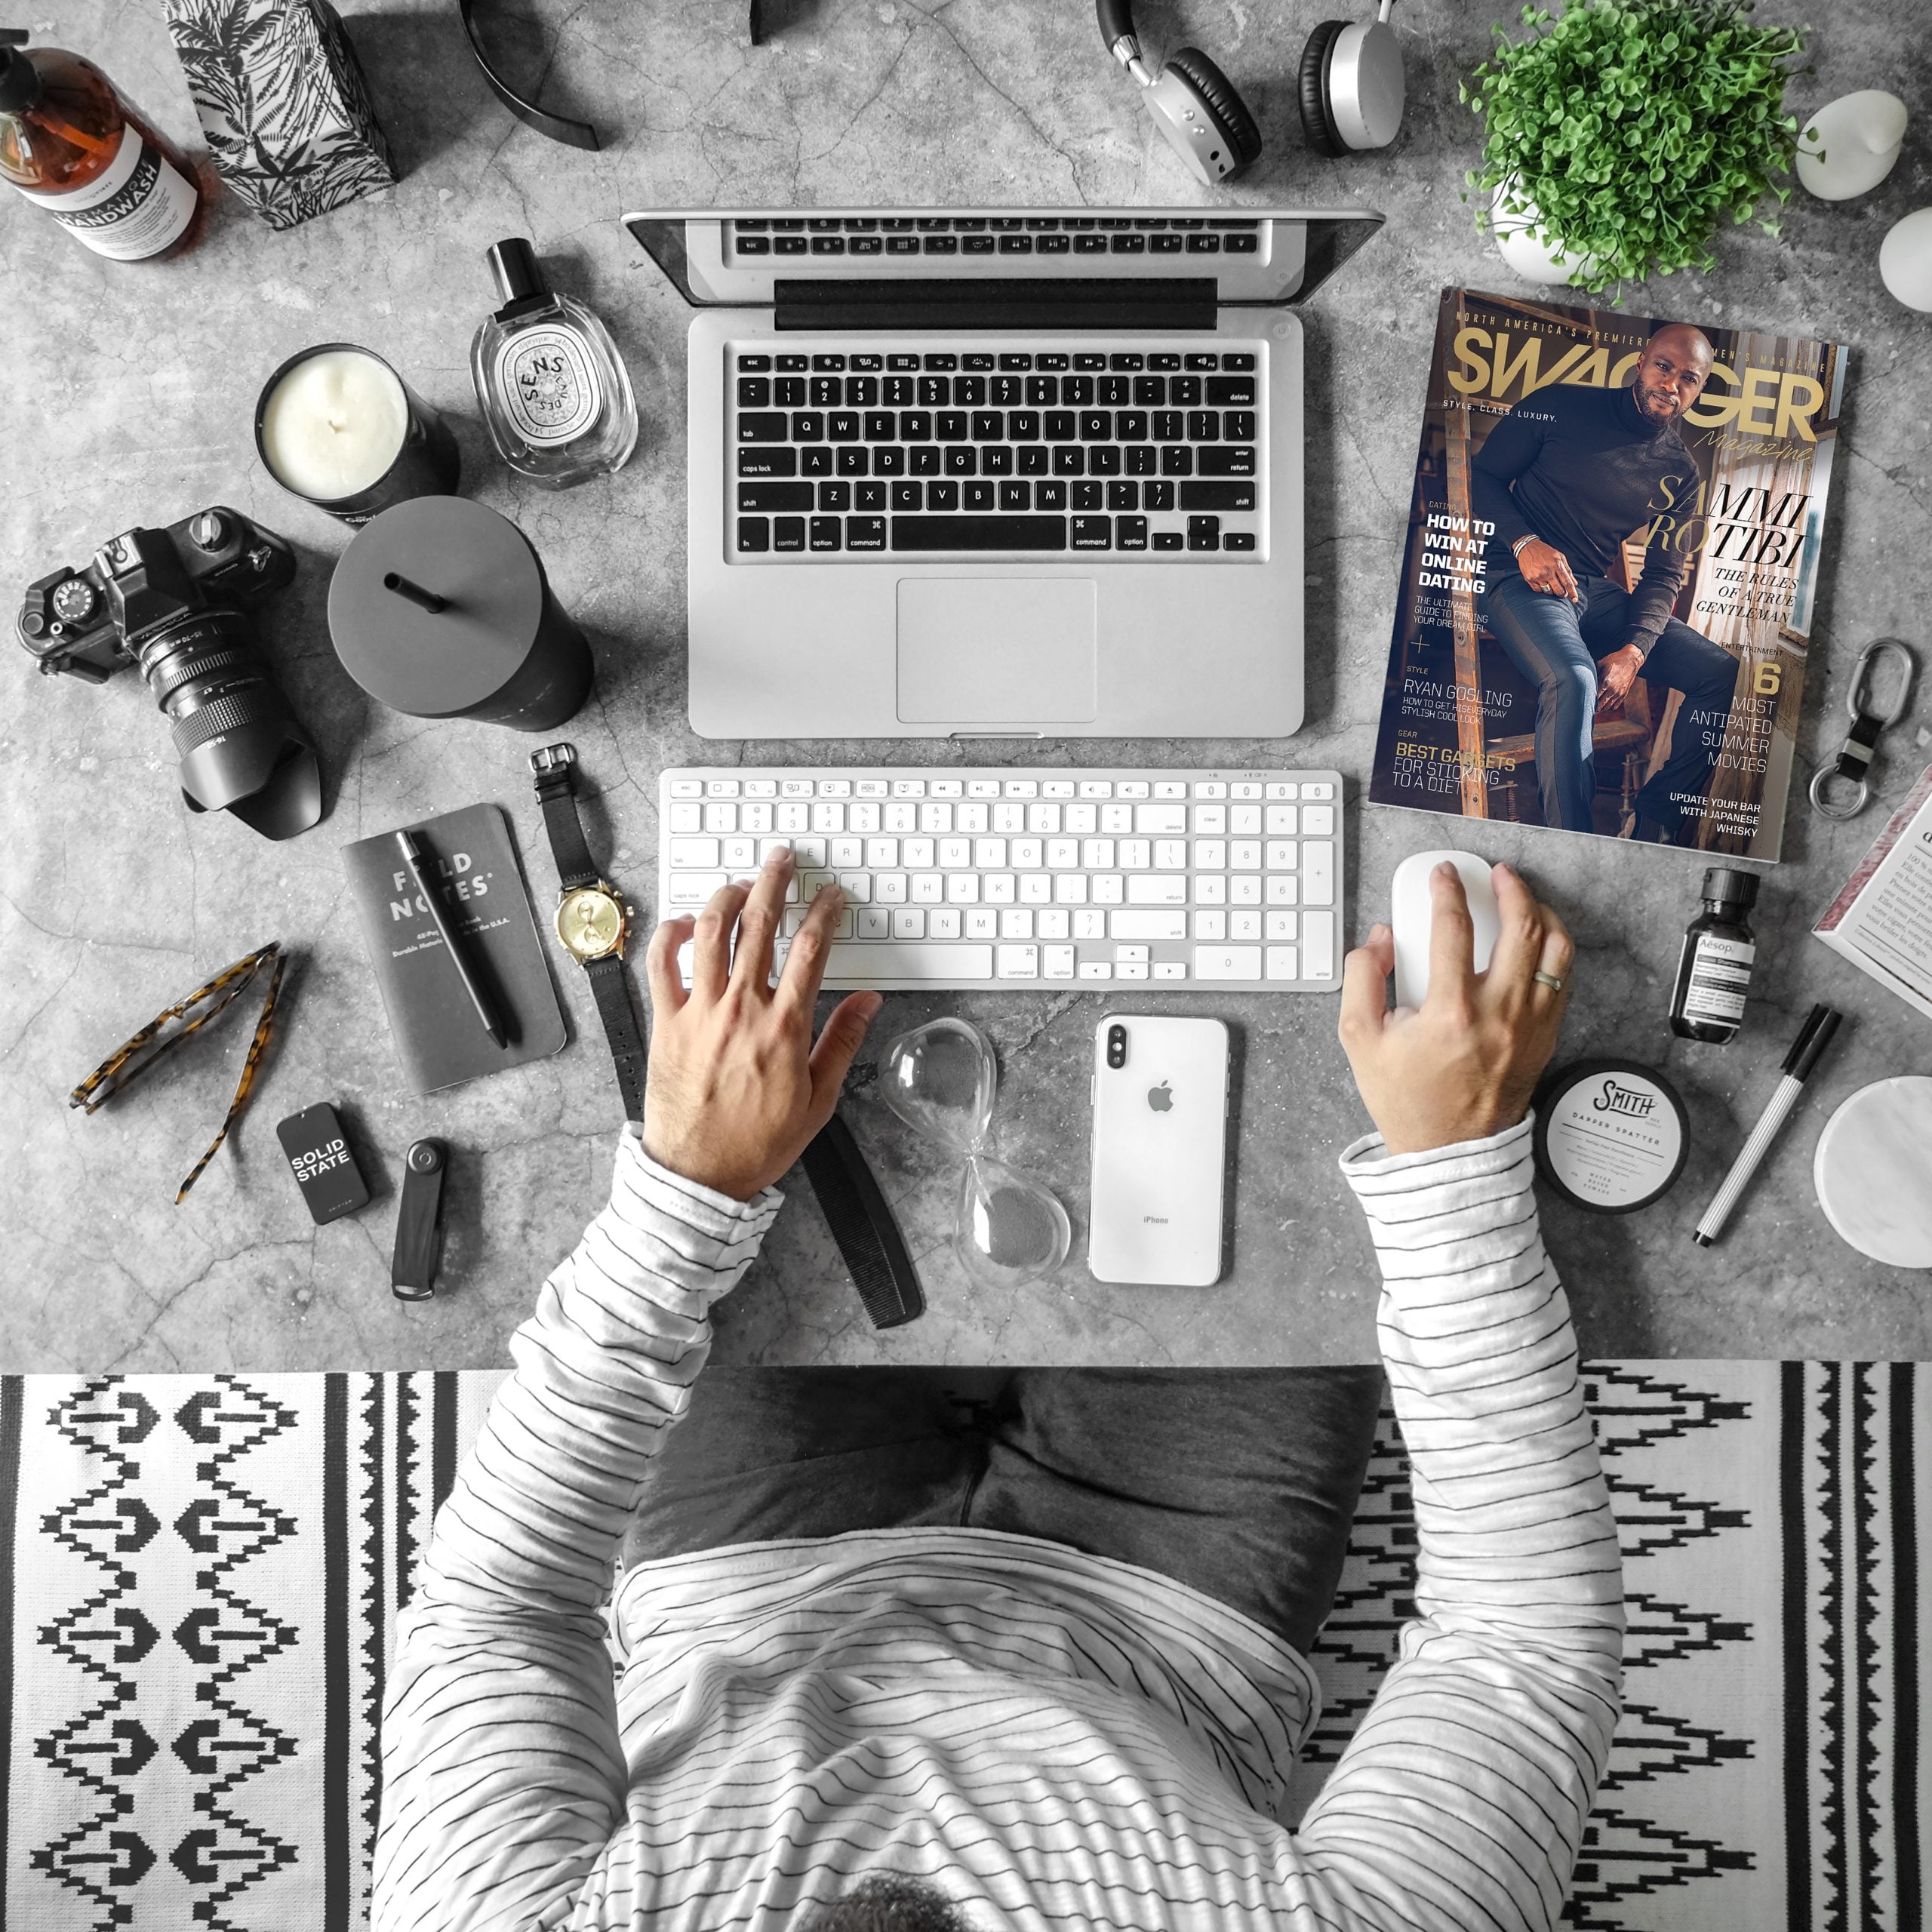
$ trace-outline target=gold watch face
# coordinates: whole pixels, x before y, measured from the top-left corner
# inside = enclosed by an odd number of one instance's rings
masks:
[[[609,890],[600,885],[575,889],[565,894],[555,914],[555,928],[561,944],[579,962],[587,962],[620,951],[625,933],[625,915],[621,903]]]

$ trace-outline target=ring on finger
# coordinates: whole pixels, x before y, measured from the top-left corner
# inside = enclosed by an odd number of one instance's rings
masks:
[[[1542,946],[1537,968],[1533,974],[1533,982],[1549,987],[1553,993],[1561,994],[1564,989],[1567,974],[1571,963],[1570,943],[1565,934],[1558,931],[1546,934]],[[1564,971],[1554,970],[1560,965]]]

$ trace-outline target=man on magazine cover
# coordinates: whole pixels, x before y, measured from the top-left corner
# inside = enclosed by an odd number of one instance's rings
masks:
[[[1545,824],[1581,832],[1594,829],[1593,718],[1620,708],[1636,678],[1644,678],[1659,701],[1672,688],[1684,694],[1667,762],[1641,787],[1620,835],[1654,841],[1691,843],[1729,718],[1737,665],[1729,653],[1671,614],[1694,560],[1661,531],[1647,548],[1638,583],[1628,592],[1610,578],[1626,537],[1697,494],[1698,472],[1676,426],[1703,389],[1714,358],[1708,338],[1690,325],[1666,324],[1652,336],[1628,387],[1611,389],[1560,383],[1528,394],[1494,426],[1472,463],[1472,509],[1495,528],[1485,609],[1489,627],[1513,663],[1538,688],[1536,763]]]
[[[880,996],[848,995],[813,1041],[814,1007],[842,897],[821,891],[769,984],[792,862],[787,852],[657,933],[648,955],[654,1019],[646,1120],[622,1131],[610,1200],[511,1342],[515,1364],[438,1517],[387,1681],[372,1932],[1064,1932],[1127,1927],[1208,1932],[1389,1932],[1424,1925],[1546,1932],[1557,1923],[1620,1707],[1621,1562],[1564,1294],[1539,1236],[1527,1108],[1560,1029],[1573,948],[1561,921],[1507,866],[1494,872],[1500,929],[1487,973],[1473,972],[1472,918],[1452,867],[1434,878],[1431,990],[1419,1011],[1388,1008],[1393,938],[1382,925],[1348,958],[1339,1030],[1375,1131],[1342,1155],[1380,1261],[1380,1341],[1411,1465],[1417,1534],[1415,1610],[1374,1703],[1317,1798],[1291,1828],[1288,1780],[1319,1697],[1306,1656],[1333,1595],[1376,1422],[1380,1370],[1021,1371],[985,1426],[950,1430],[901,1394],[906,1371],[807,1371],[704,1373],[713,1305],[740,1281],[780,1207],[774,1186],[829,1116]]]

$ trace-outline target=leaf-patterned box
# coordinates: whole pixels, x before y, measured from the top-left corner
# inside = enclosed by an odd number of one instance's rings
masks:
[[[214,162],[232,192],[273,229],[285,229],[393,183],[398,177],[386,137],[377,121],[361,66],[340,19],[325,0],[165,0],[168,25]]]

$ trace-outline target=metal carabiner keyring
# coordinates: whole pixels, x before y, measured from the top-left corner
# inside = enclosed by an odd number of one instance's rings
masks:
[[[1887,636],[1875,640],[1864,648],[1857,662],[1846,706],[1854,723],[1833,761],[1817,768],[1808,792],[1815,810],[1838,820],[1854,817],[1863,808],[1869,798],[1869,768],[1878,735],[1904,716],[1917,668],[1911,648],[1898,638]],[[1883,712],[1868,709],[1865,699],[1872,685],[1874,661],[1885,656],[1897,656],[1901,667],[1897,695]]]

